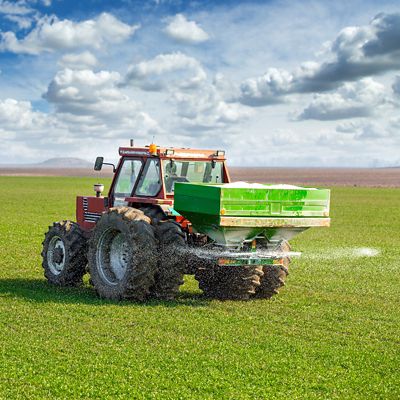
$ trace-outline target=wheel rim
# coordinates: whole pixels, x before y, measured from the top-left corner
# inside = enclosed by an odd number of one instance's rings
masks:
[[[109,229],[104,231],[99,240],[96,253],[96,261],[98,273],[103,281],[110,285],[117,285],[124,277],[127,270],[129,259],[129,246],[123,233],[117,230]]]
[[[59,275],[63,271],[65,264],[65,246],[63,240],[58,236],[53,236],[49,243],[47,255],[47,262],[49,267],[51,271],[54,275]]]

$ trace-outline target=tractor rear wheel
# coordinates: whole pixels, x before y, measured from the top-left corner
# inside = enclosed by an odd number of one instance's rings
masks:
[[[199,267],[195,274],[195,278],[199,283],[199,287],[207,297],[225,300],[248,300],[251,296],[255,294],[257,289],[260,285],[260,279],[263,274],[262,267],[250,265],[242,266],[220,266],[215,264],[213,265],[204,265]]]
[[[157,236],[159,241],[159,253],[158,268],[155,277],[155,284],[151,291],[154,297],[161,299],[171,300],[175,298],[179,291],[179,287],[184,283],[183,279],[186,268],[187,260],[186,254],[187,246],[185,235],[180,226],[177,222],[170,220],[159,221],[156,227]]]
[[[154,277],[157,265],[157,247],[154,227],[150,223],[150,219],[140,210],[129,207],[114,207],[104,214],[97,223],[89,243],[89,252],[88,257],[91,280],[99,297],[118,300],[125,299],[132,299],[142,301],[148,297],[151,287],[154,283]]]
[[[285,285],[286,278],[289,273],[288,269],[290,262],[290,258],[286,256],[282,258],[282,264],[278,265],[267,265],[263,267],[264,276],[261,279],[261,285],[256,289],[255,297],[269,299],[274,295],[279,293],[279,289]],[[269,244],[266,245],[269,250],[286,253],[292,249],[286,240],[279,242],[277,246],[272,246]]]
[[[44,269],[44,274],[49,283],[60,286],[76,286],[82,283],[82,278],[86,271],[86,266],[87,262],[86,253],[87,242],[82,231],[77,223],[69,221],[54,222],[46,234],[43,242],[42,259],[42,265]]]

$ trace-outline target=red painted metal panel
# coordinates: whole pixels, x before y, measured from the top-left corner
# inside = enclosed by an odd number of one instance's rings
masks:
[[[85,196],[78,196],[76,202],[76,215],[78,224],[86,231],[93,229],[96,223],[101,216],[103,212],[107,211],[106,203],[108,199],[103,197]]]

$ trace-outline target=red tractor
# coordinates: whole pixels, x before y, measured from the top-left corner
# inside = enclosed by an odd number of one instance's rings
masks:
[[[200,150],[181,148],[162,148],[152,144],[146,147],[123,147],[119,149],[120,159],[116,167],[112,164],[114,175],[107,198],[102,196],[103,185],[95,185],[96,196],[78,196],[76,200],[76,222],[69,221],[55,222],[45,236],[42,253],[45,276],[51,284],[63,286],[80,285],[85,272],[89,272],[91,283],[100,297],[111,299],[132,299],[142,301],[149,298],[174,299],[183,281],[184,274],[194,274],[205,294],[212,297],[246,299],[254,295],[269,297],[284,283],[289,259],[281,257],[278,264],[268,269],[249,263],[230,268],[219,265],[210,257],[203,257],[189,249],[208,248],[213,243],[209,236],[195,231],[188,220],[173,209],[175,182],[188,182],[220,184],[230,182],[224,151]],[[103,157],[97,157],[94,168],[98,172],[104,164]],[[283,251],[288,251],[288,242],[282,241],[276,245]]]

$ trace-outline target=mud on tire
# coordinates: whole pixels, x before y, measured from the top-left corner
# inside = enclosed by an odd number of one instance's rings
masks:
[[[279,293],[279,289],[285,285],[286,278],[289,273],[288,269],[290,263],[290,259],[287,255],[281,259],[283,261],[281,265],[268,265],[263,267],[264,276],[261,279],[261,285],[256,289],[255,297],[260,298],[270,298],[274,295]],[[270,244],[266,244],[267,248],[275,251],[282,252],[288,252],[292,249],[287,241],[281,241],[275,246],[271,246]]]
[[[99,296],[103,298],[120,300],[125,299],[132,299],[142,301],[149,297],[150,287],[154,285],[154,277],[157,265],[157,248],[154,228],[150,223],[150,219],[140,210],[129,207],[114,207],[104,214],[97,223],[89,243],[88,259],[91,282]]]
[[[77,223],[70,221],[61,221],[53,223],[45,235],[45,239],[42,243],[43,247],[42,254],[42,266],[44,270],[44,275],[47,279],[49,283],[60,286],[76,286],[82,284],[82,278],[86,271],[87,257],[86,258],[87,245],[87,241],[82,231]]]
[[[157,298],[170,300],[175,298],[179,291],[179,287],[184,283],[183,279],[186,268],[187,260],[187,245],[185,235],[180,226],[177,222],[170,220],[166,220],[157,222],[156,231],[159,243],[158,260],[158,266],[155,278],[155,284],[151,291],[152,295]]]
[[[221,266],[214,264],[199,266],[195,274],[195,278],[199,283],[199,287],[207,297],[225,300],[247,300],[256,293],[256,289],[260,286],[260,279],[263,275],[262,267],[249,265],[243,266]]]

